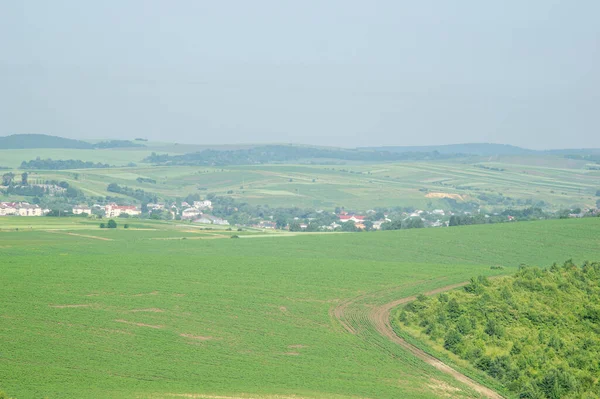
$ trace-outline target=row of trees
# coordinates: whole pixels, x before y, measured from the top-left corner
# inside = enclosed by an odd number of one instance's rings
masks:
[[[550,268],[522,267],[514,276],[490,281],[483,277],[475,278],[462,290],[431,297],[419,296],[417,300],[408,304],[399,312],[397,321],[404,330],[423,332],[428,338],[491,376],[522,398],[566,398],[597,397],[600,393],[600,362],[600,263],[585,263],[579,267],[568,260],[561,266],[554,264]]]
[[[158,199],[156,195],[145,191],[140,189],[135,189],[125,186],[121,186],[116,183],[110,183],[107,187],[107,191],[121,194],[129,196],[138,200],[144,203],[158,202]]]
[[[63,160],[41,159],[39,157],[34,160],[27,161],[23,161],[20,166],[20,169],[28,169],[51,170],[79,169],[102,168],[109,168],[110,164],[94,163],[89,161],[73,160]]]
[[[383,162],[390,161],[419,160],[445,159],[460,156],[456,154],[441,154],[437,151],[429,152],[395,152],[375,150],[360,150],[326,149],[300,146],[272,145],[265,145],[252,148],[226,151],[206,150],[199,152],[180,155],[157,154],[153,153],[142,161],[150,163],[164,165],[209,165],[214,166],[292,162],[294,161],[312,159],[354,161]]]

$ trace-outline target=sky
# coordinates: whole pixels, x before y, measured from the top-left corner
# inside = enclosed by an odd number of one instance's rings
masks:
[[[21,1],[0,1],[0,134],[41,133],[83,139],[146,137],[151,140],[204,144],[264,143],[269,142],[336,146],[427,145],[474,142],[511,144],[535,149],[600,147],[600,0],[413,1],[292,0],[214,1],[190,0]]]

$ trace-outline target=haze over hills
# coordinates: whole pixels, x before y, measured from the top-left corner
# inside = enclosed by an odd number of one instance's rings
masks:
[[[94,143],[73,139],[43,134],[16,134],[7,136],[0,137],[0,149],[19,149],[42,148],[82,149],[98,149],[107,148],[130,147],[143,147],[144,145],[126,140],[107,140]]]
[[[342,149],[346,152],[411,153],[437,153],[443,155],[458,155],[456,154],[483,156],[506,155],[539,155],[600,154],[600,149],[591,148],[540,150],[534,150],[506,144],[482,143],[466,143],[462,144],[435,145],[431,146],[387,146],[348,148]],[[145,147],[139,141],[119,140],[107,140],[92,143],[85,141],[43,134],[16,134],[0,137],[0,149],[56,148],[75,149],[94,149],[124,147]],[[220,150],[224,151],[234,149],[238,147],[248,149],[269,146],[264,144],[246,144],[237,146],[219,145],[209,145],[203,146],[189,145],[190,150],[185,152],[193,152],[202,149]],[[341,148],[288,144],[272,144],[279,146],[291,146],[301,148],[317,148],[325,150],[337,150]],[[182,153],[182,147],[188,144],[178,144],[179,147],[176,152]]]

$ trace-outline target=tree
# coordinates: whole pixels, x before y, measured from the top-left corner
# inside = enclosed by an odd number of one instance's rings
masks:
[[[100,223],[99,227],[102,228],[106,228],[106,224],[104,223]]]
[[[373,228],[373,222],[369,220],[368,220],[363,223],[365,227],[365,230],[368,231],[372,230]]]
[[[27,172],[23,172],[21,175],[21,185],[25,185],[24,186],[28,185],[28,174]]]
[[[124,224],[123,228],[124,227],[126,229],[130,228],[129,227],[129,224]]]
[[[458,347],[462,342],[462,337],[460,333],[456,330],[452,329],[446,334],[444,342],[444,348],[453,352],[456,353]]]
[[[117,228],[117,223],[112,219],[111,218],[108,222],[107,227],[110,228]]]
[[[302,229],[300,225],[301,224],[296,221],[295,221],[289,224],[289,231],[296,232],[302,231]]]
[[[4,187],[5,186],[9,186],[12,184],[14,177],[14,173],[11,172],[3,174],[2,178]]]
[[[419,217],[414,217],[406,219],[401,223],[401,228],[403,229],[422,228],[424,227],[424,223],[422,219]]]
[[[355,224],[354,221],[350,220],[340,224],[343,226],[341,227],[342,231],[349,232],[354,232],[358,231],[358,229]]]

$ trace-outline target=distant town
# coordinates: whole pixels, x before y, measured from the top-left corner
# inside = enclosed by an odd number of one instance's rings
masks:
[[[544,219],[559,217],[577,218],[600,215],[597,209],[579,209],[558,215],[549,215],[533,208],[518,211],[489,214],[467,211],[449,211],[444,209],[385,212],[380,210],[370,209],[363,212],[354,212],[338,208],[333,213],[320,210],[314,211],[314,217],[291,216],[283,219],[273,214],[262,218],[255,218],[245,223],[236,223],[234,225],[259,229],[277,229],[295,231],[349,231],[394,230],[410,228],[428,228],[445,227],[466,224],[479,224],[505,222],[513,222],[519,220]],[[0,216],[53,216],[58,217],[62,216],[85,217],[94,219],[131,218],[150,218],[168,220],[179,220],[197,224],[224,226],[233,225],[226,219],[213,214],[213,201],[205,199],[191,202],[183,201],[179,203],[147,203],[139,207],[135,205],[119,205],[115,203],[86,205],[82,204],[73,206],[71,210],[56,211],[26,202],[0,202]],[[235,206],[232,210],[234,215],[239,211]]]

